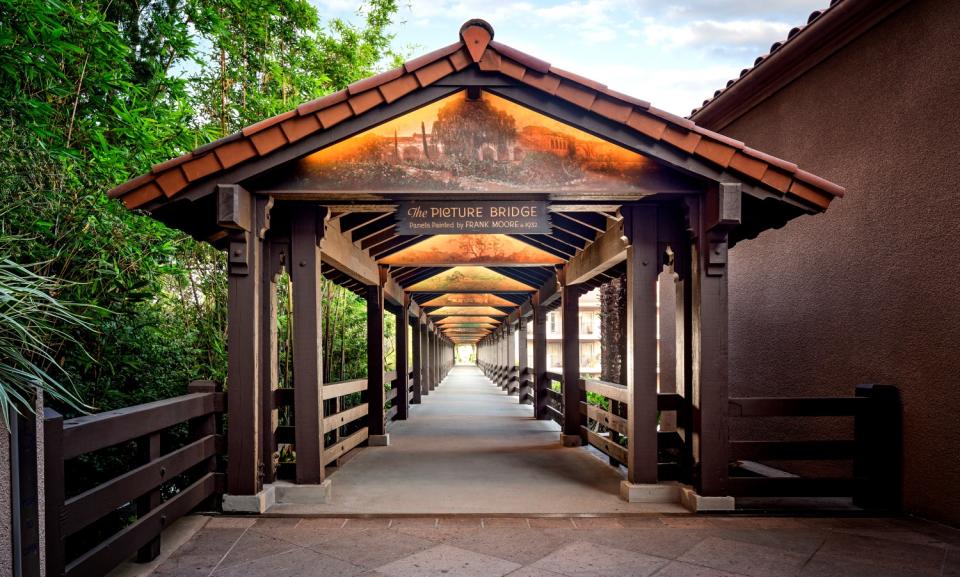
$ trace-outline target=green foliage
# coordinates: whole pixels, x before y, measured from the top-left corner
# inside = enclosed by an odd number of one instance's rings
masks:
[[[222,253],[109,200],[103,192],[150,167],[229,132],[322,95],[372,73],[383,62],[395,59],[387,30],[397,5],[394,0],[372,0],[364,6],[365,21],[360,27],[336,20],[326,23],[308,0],[145,0],[139,3],[86,0],[0,0],[0,214],[0,237],[18,239],[4,244],[11,262],[40,263],[35,274],[56,279],[56,298],[84,307],[86,327],[56,318],[44,340],[50,354],[38,357],[39,369],[49,371],[59,362],[77,388],[78,396],[99,411],[183,393],[190,379],[225,379],[225,263]],[[330,368],[349,376],[365,365],[365,348],[357,342],[366,323],[356,321],[354,303],[344,312],[340,364]],[[68,403],[58,408],[75,413]]]

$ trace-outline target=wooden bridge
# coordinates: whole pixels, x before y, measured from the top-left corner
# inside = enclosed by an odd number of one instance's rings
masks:
[[[202,504],[234,512],[299,511],[372,513],[505,512],[630,512],[652,507],[731,510],[738,496],[854,496],[862,506],[894,507],[897,464],[883,452],[898,441],[896,389],[866,386],[845,399],[738,399],[729,397],[727,371],[727,249],[800,215],[822,213],[843,189],[795,166],[494,41],[489,24],[471,20],[456,43],[159,165],[111,192],[112,197],[226,251],[229,275],[227,384],[193,383],[187,396],[67,421],[48,411],[45,429],[47,575],[99,575],[136,551],[143,560],[157,555],[162,527]],[[322,277],[353,291],[367,302],[367,378],[338,383],[323,374]],[[586,380],[580,375],[578,305],[582,293],[615,280],[624,284],[620,331],[603,339],[621,361],[618,382]],[[851,436],[833,439],[766,438],[764,426],[749,426],[731,440],[734,420],[829,415],[847,418]],[[127,473],[94,487],[70,486],[69,463],[89,453],[134,442],[137,458]],[[293,311],[293,387],[278,386],[277,281],[282,272],[291,278]],[[808,461],[812,459],[853,461],[852,475],[824,478],[749,465],[755,461]],[[562,310],[562,371],[547,371],[546,314]],[[385,371],[384,319],[395,317],[396,371]],[[476,346],[479,369],[454,368],[454,346]],[[117,532],[98,532],[99,522],[122,511],[138,519]]]

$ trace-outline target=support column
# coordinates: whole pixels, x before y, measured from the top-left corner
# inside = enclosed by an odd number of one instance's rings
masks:
[[[533,307],[533,363],[534,413],[536,418],[542,420],[548,420],[547,409],[548,394],[546,390],[551,386],[546,377],[547,367],[546,318],[546,311],[539,301],[538,295],[534,300]]]
[[[513,373],[516,366],[516,354],[514,338],[515,332],[511,324],[507,321],[505,328],[505,337],[506,361],[507,369],[505,374],[504,385],[505,390],[510,393],[510,385]]]
[[[583,444],[582,440],[580,402],[583,395],[579,386],[579,295],[580,291],[578,286],[564,283],[561,294],[562,302],[562,355],[564,420],[561,438],[563,446],[579,446]]]
[[[428,395],[431,389],[431,359],[429,341],[429,328],[424,317],[419,318],[418,330],[421,344],[421,385],[422,395]]]
[[[518,343],[518,374],[519,382],[518,399],[520,404],[530,404],[533,398],[531,388],[529,384],[530,372],[527,341],[528,341],[528,326],[527,319],[521,316],[519,320]]]
[[[627,484],[656,484],[658,480],[657,403],[657,333],[656,286],[660,265],[660,256],[658,252],[658,219],[656,206],[634,206],[622,208],[624,233],[628,240],[626,264],[627,301],[625,338],[626,348],[627,426],[628,445]]]
[[[277,451],[274,433],[278,424],[277,410],[273,401],[274,392],[278,387],[279,371],[277,320],[277,279],[289,255],[289,245],[286,239],[282,240],[269,238],[264,247],[264,265],[262,273],[262,314],[261,325],[262,329],[260,350],[261,360],[261,429],[260,434],[261,460],[263,468],[263,483],[272,483],[275,479],[274,453]]]
[[[262,278],[260,274],[262,242],[257,233],[257,218],[258,208],[269,211],[268,204],[260,206],[252,193],[236,185],[219,185],[218,190],[218,204],[217,217],[219,225],[233,230],[229,243],[228,264],[228,413],[232,425],[228,443],[228,458],[227,493],[232,496],[254,496],[261,490],[259,445],[260,399],[260,346]]]
[[[384,423],[384,404],[385,400],[384,385],[384,338],[383,334],[384,318],[383,282],[386,272],[385,267],[380,267],[380,283],[366,286],[367,322],[367,380],[366,401],[368,405],[368,423],[369,445],[374,446],[384,446],[388,444],[390,438],[386,435]]]
[[[293,341],[295,447],[297,459],[295,479],[297,484],[318,484],[324,480],[325,474],[322,458],[323,444],[322,351],[322,329],[320,321],[322,313],[321,276],[321,256],[320,245],[324,231],[325,208],[297,210],[292,216],[291,233],[291,264],[290,271],[293,288]]]
[[[412,363],[413,383],[413,397],[411,401],[414,405],[422,403],[422,390],[423,384],[422,373],[423,367],[422,358],[422,351],[420,329],[420,321],[417,317],[413,322],[411,329]],[[409,324],[409,317],[407,320]]]
[[[396,317],[396,343],[395,347],[396,355],[396,369],[397,373],[396,386],[398,390],[395,399],[397,406],[396,420],[407,420],[409,411],[409,374],[407,348],[409,329],[408,312],[410,304],[410,297],[405,292],[403,305]]]

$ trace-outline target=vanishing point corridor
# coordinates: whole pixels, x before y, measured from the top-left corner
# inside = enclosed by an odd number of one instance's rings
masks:
[[[558,443],[559,427],[552,421],[535,421],[531,406],[519,404],[516,396],[509,396],[485,377],[477,366],[460,365],[453,368],[442,384],[411,409],[410,419],[391,423],[390,446],[365,449],[348,461],[331,477],[333,497],[329,503],[313,505],[275,505],[269,513],[388,514],[441,514],[462,513],[509,514],[570,514],[636,512],[687,512],[680,505],[627,503],[617,496],[622,475],[607,464],[605,456],[588,448],[564,448]]]

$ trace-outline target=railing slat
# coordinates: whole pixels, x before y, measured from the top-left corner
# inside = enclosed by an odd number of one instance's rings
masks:
[[[823,497],[838,496],[848,496],[852,494],[857,481],[850,478],[759,477],[758,477],[731,477],[728,481],[729,494],[733,496],[772,497],[817,496]]]
[[[357,379],[333,384],[326,384],[322,386],[322,398],[327,399],[344,396],[353,393],[362,391],[367,389],[367,379]]]
[[[69,564],[65,572],[65,577],[87,577],[93,575],[105,575],[120,563],[131,556],[141,547],[160,534],[168,522],[183,516],[216,492],[223,476],[215,473],[208,473],[194,483],[135,522],[110,537]]]
[[[66,501],[62,521],[62,533],[65,538],[91,524],[122,505],[154,489],[163,483],[181,474],[190,468],[217,454],[222,448],[222,438],[218,435],[209,435],[191,443],[160,458],[112,479]]]
[[[345,438],[336,444],[324,449],[323,454],[323,464],[325,466],[341,457],[367,439],[369,435],[367,427],[364,427]]]
[[[731,459],[742,460],[755,460],[766,459],[791,460],[852,459],[856,453],[856,445],[854,440],[820,440],[818,441],[730,441]]]
[[[627,449],[614,442],[609,439],[598,434],[590,430],[586,427],[581,426],[581,430],[585,432],[588,442],[595,447],[622,464],[626,464],[628,458],[627,453]]]
[[[203,415],[223,410],[223,393],[193,393],[169,399],[72,419],[64,421],[63,448],[63,459],[67,459],[142,437]]]
[[[618,433],[624,435],[628,435],[627,420],[602,409],[600,407],[589,405],[581,401],[581,413],[585,414],[590,419],[596,421],[605,427]]]
[[[330,432],[365,416],[369,413],[369,406],[366,402],[346,410],[333,414],[323,419],[323,425],[324,433]]]

